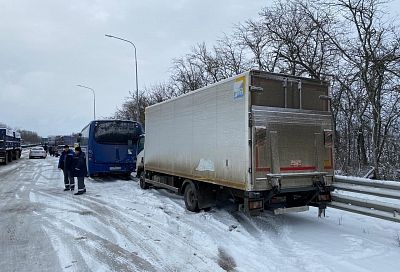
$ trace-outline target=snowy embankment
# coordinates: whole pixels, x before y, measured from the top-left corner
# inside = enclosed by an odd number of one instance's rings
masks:
[[[75,196],[70,192],[62,192],[62,176],[54,167],[43,174],[37,183],[38,189],[30,193],[30,201],[43,208],[34,213],[43,220],[43,228],[51,239],[53,246],[59,257],[59,262],[65,271],[81,271],[89,269],[95,271],[239,271],[398,271],[400,255],[400,224],[367,217],[333,209],[328,209],[325,218],[317,218],[317,209],[311,208],[309,212],[277,216],[266,213],[258,217],[250,218],[237,211],[230,205],[213,209],[209,212],[193,213],[186,211],[182,198],[164,190],[141,190],[135,180],[86,180],[88,193],[81,196]],[[56,160],[49,157],[46,161],[52,160],[55,166]]]

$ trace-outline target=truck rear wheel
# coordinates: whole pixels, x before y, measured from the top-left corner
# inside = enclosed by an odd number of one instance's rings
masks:
[[[9,161],[8,155],[8,151],[7,153],[6,151],[5,156],[4,164],[7,165]]]
[[[139,183],[141,189],[145,190],[149,188],[149,184],[145,181],[145,173],[146,172],[142,171],[140,176]]]
[[[185,205],[187,209],[188,210],[192,212],[198,212],[199,210],[198,200],[197,195],[197,191],[195,186],[191,181],[185,188],[184,195]]]

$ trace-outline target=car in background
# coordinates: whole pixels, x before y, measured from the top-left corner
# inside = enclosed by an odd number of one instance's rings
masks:
[[[43,159],[47,157],[47,153],[44,149],[43,147],[34,147],[30,149],[29,154],[29,159],[36,158],[43,158]]]

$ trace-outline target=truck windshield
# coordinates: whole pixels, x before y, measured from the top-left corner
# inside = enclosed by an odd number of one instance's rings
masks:
[[[143,136],[139,139],[138,144],[137,150],[138,154],[140,152],[144,149],[144,145],[145,137]]]
[[[140,128],[134,122],[118,121],[105,121],[103,122],[97,122],[95,126],[95,140],[97,143],[108,144],[128,144],[128,140],[136,139],[141,133]]]

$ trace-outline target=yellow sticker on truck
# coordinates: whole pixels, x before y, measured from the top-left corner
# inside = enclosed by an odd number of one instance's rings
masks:
[[[246,82],[246,78],[245,76],[241,76],[241,77],[236,78],[234,84],[234,100],[239,99],[243,97],[244,97],[245,91]]]

